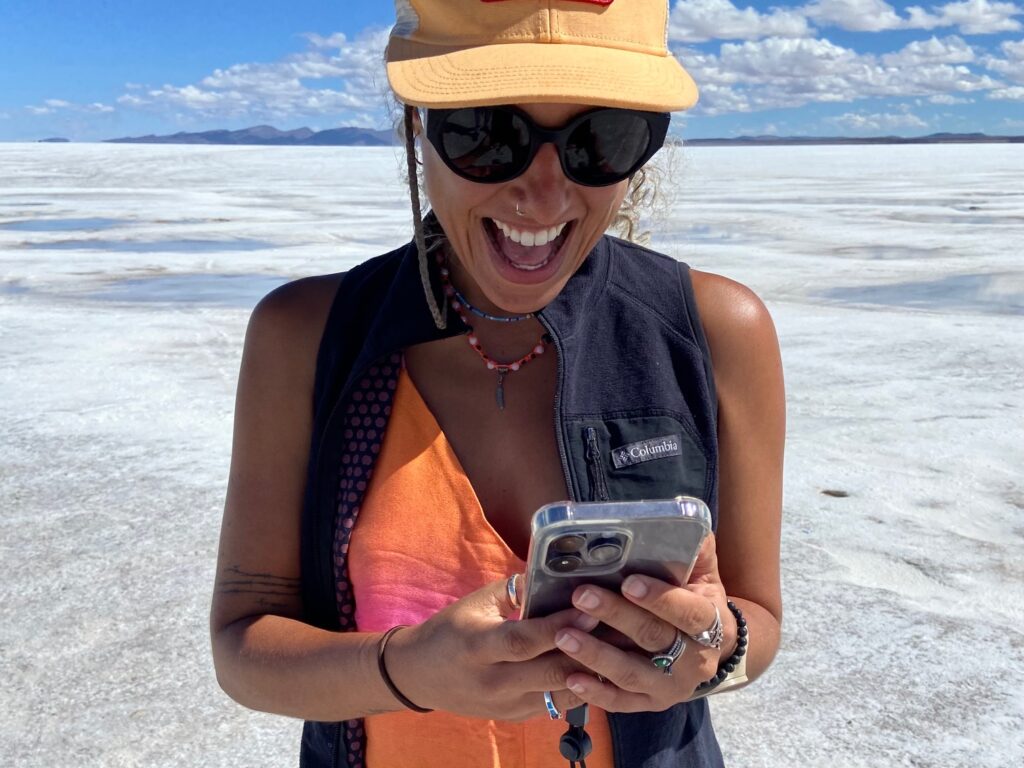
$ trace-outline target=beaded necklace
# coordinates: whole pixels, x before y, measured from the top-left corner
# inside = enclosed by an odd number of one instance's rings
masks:
[[[441,276],[446,294],[452,307],[469,330],[467,337],[468,342],[484,362],[487,368],[497,373],[496,403],[500,411],[505,409],[504,377],[511,373],[517,371],[536,357],[544,353],[551,340],[547,332],[543,333],[529,353],[514,361],[500,362],[490,358],[483,349],[464,309],[468,309],[481,318],[499,322],[516,322],[532,317],[533,313],[508,317],[494,316],[477,309],[467,302],[450,281],[450,273],[448,267],[439,259]]]

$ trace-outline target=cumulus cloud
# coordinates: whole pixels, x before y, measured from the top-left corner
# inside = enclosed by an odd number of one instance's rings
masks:
[[[1024,84],[1024,40],[1018,41],[1004,41],[999,48],[1003,54],[1002,58],[991,55],[986,56],[982,59],[982,63],[988,70],[999,73],[1011,81]]]
[[[878,113],[874,114],[852,113],[846,113],[838,117],[828,118],[827,122],[833,123],[846,130],[857,133],[877,133],[883,131],[888,131],[906,129],[924,129],[929,126],[924,120],[909,112],[899,112],[897,113]]]
[[[803,13],[820,25],[825,26],[834,26],[853,31],[875,32],[900,28],[907,22],[896,13],[894,8],[883,0],[818,0],[800,9]]]
[[[1015,100],[1024,101],[1024,86],[1014,86],[994,89],[986,94],[986,98],[994,100]]]
[[[216,70],[196,83],[181,85],[167,84],[153,88],[143,88],[133,83],[117,101],[124,107],[152,111],[178,110],[184,114],[207,118],[291,119],[297,117],[335,116],[345,112],[348,124],[370,124],[384,102],[384,80],[382,54],[387,36],[387,30],[370,30],[352,40],[340,33],[325,37],[313,34],[305,35],[310,49],[275,62],[239,64]],[[311,83],[324,80],[338,81],[335,87],[317,87]]]
[[[718,55],[698,52],[681,52],[680,56],[703,90],[699,107],[707,115],[804,106],[809,103],[853,102],[859,99],[964,94],[999,88],[1003,85],[989,76],[972,72],[965,64],[956,62],[970,55],[968,47],[955,38],[915,47],[911,44],[892,55],[889,61],[871,54],[862,54],[823,39],[772,39],[723,44]]]
[[[964,0],[926,9],[917,5],[906,8],[907,17],[901,17],[893,6],[883,0],[816,0],[798,10],[820,26],[833,26],[852,31],[869,32],[903,29],[932,29],[956,26],[962,34],[972,35],[989,34],[1019,30],[1023,26],[1014,17],[1024,15],[1024,8],[1013,3],[988,0]]]
[[[974,103],[972,99],[961,98],[947,94],[938,94],[928,97],[928,101],[933,104],[952,105],[958,105],[970,103]]]
[[[932,29],[938,27],[958,27],[963,34],[976,35],[1016,31],[1021,29],[1023,25],[1013,17],[1024,15],[1024,8],[1011,2],[990,2],[990,0],[965,0],[961,2],[953,2],[934,9],[935,13],[929,13],[917,6],[908,8],[909,19],[906,26],[910,28]]]
[[[897,52],[883,55],[880,60],[887,66],[894,67],[915,67],[927,64],[943,63],[950,64],[958,64],[972,62],[975,58],[974,49],[960,38],[955,36],[948,37],[941,40],[933,36],[929,40],[913,41]]]
[[[739,9],[728,0],[678,0],[671,12],[669,35],[670,40],[681,42],[702,42],[713,39],[730,39],[751,40],[774,36],[783,37],[809,37],[811,33],[807,20],[800,12],[772,7],[769,13],[763,14],[751,7]]]

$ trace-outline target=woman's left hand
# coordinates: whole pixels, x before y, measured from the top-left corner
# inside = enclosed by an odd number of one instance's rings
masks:
[[[687,586],[679,587],[651,577],[634,575],[625,580],[620,594],[592,585],[580,586],[573,595],[574,606],[620,633],[633,648],[626,649],[584,632],[566,628],[556,635],[556,644],[568,656],[593,671],[594,676],[577,672],[568,676],[567,687],[583,700],[609,712],[662,711],[691,697],[699,684],[714,677],[721,659],[731,654],[736,642],[737,625],[727,606],[726,593],[719,576],[713,536],[709,536],[701,550]],[[686,645],[684,651],[671,667],[671,675],[654,664],[651,657],[665,651],[673,644],[678,629],[683,633]],[[724,635],[721,649],[704,647],[691,637],[710,629],[714,622],[716,606],[723,624]]]

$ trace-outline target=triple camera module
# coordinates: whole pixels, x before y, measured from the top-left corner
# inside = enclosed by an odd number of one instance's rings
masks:
[[[576,572],[581,569],[606,569],[621,560],[626,544],[626,535],[615,532],[596,532],[564,534],[553,538],[549,542],[545,559],[546,566],[550,571],[563,574]]]

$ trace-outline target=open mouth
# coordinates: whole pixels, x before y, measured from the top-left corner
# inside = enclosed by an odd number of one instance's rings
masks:
[[[488,218],[483,218],[484,226],[488,238],[495,251],[509,267],[524,273],[537,272],[552,263],[568,238],[575,223],[571,221],[542,230],[520,230],[507,223]]]

